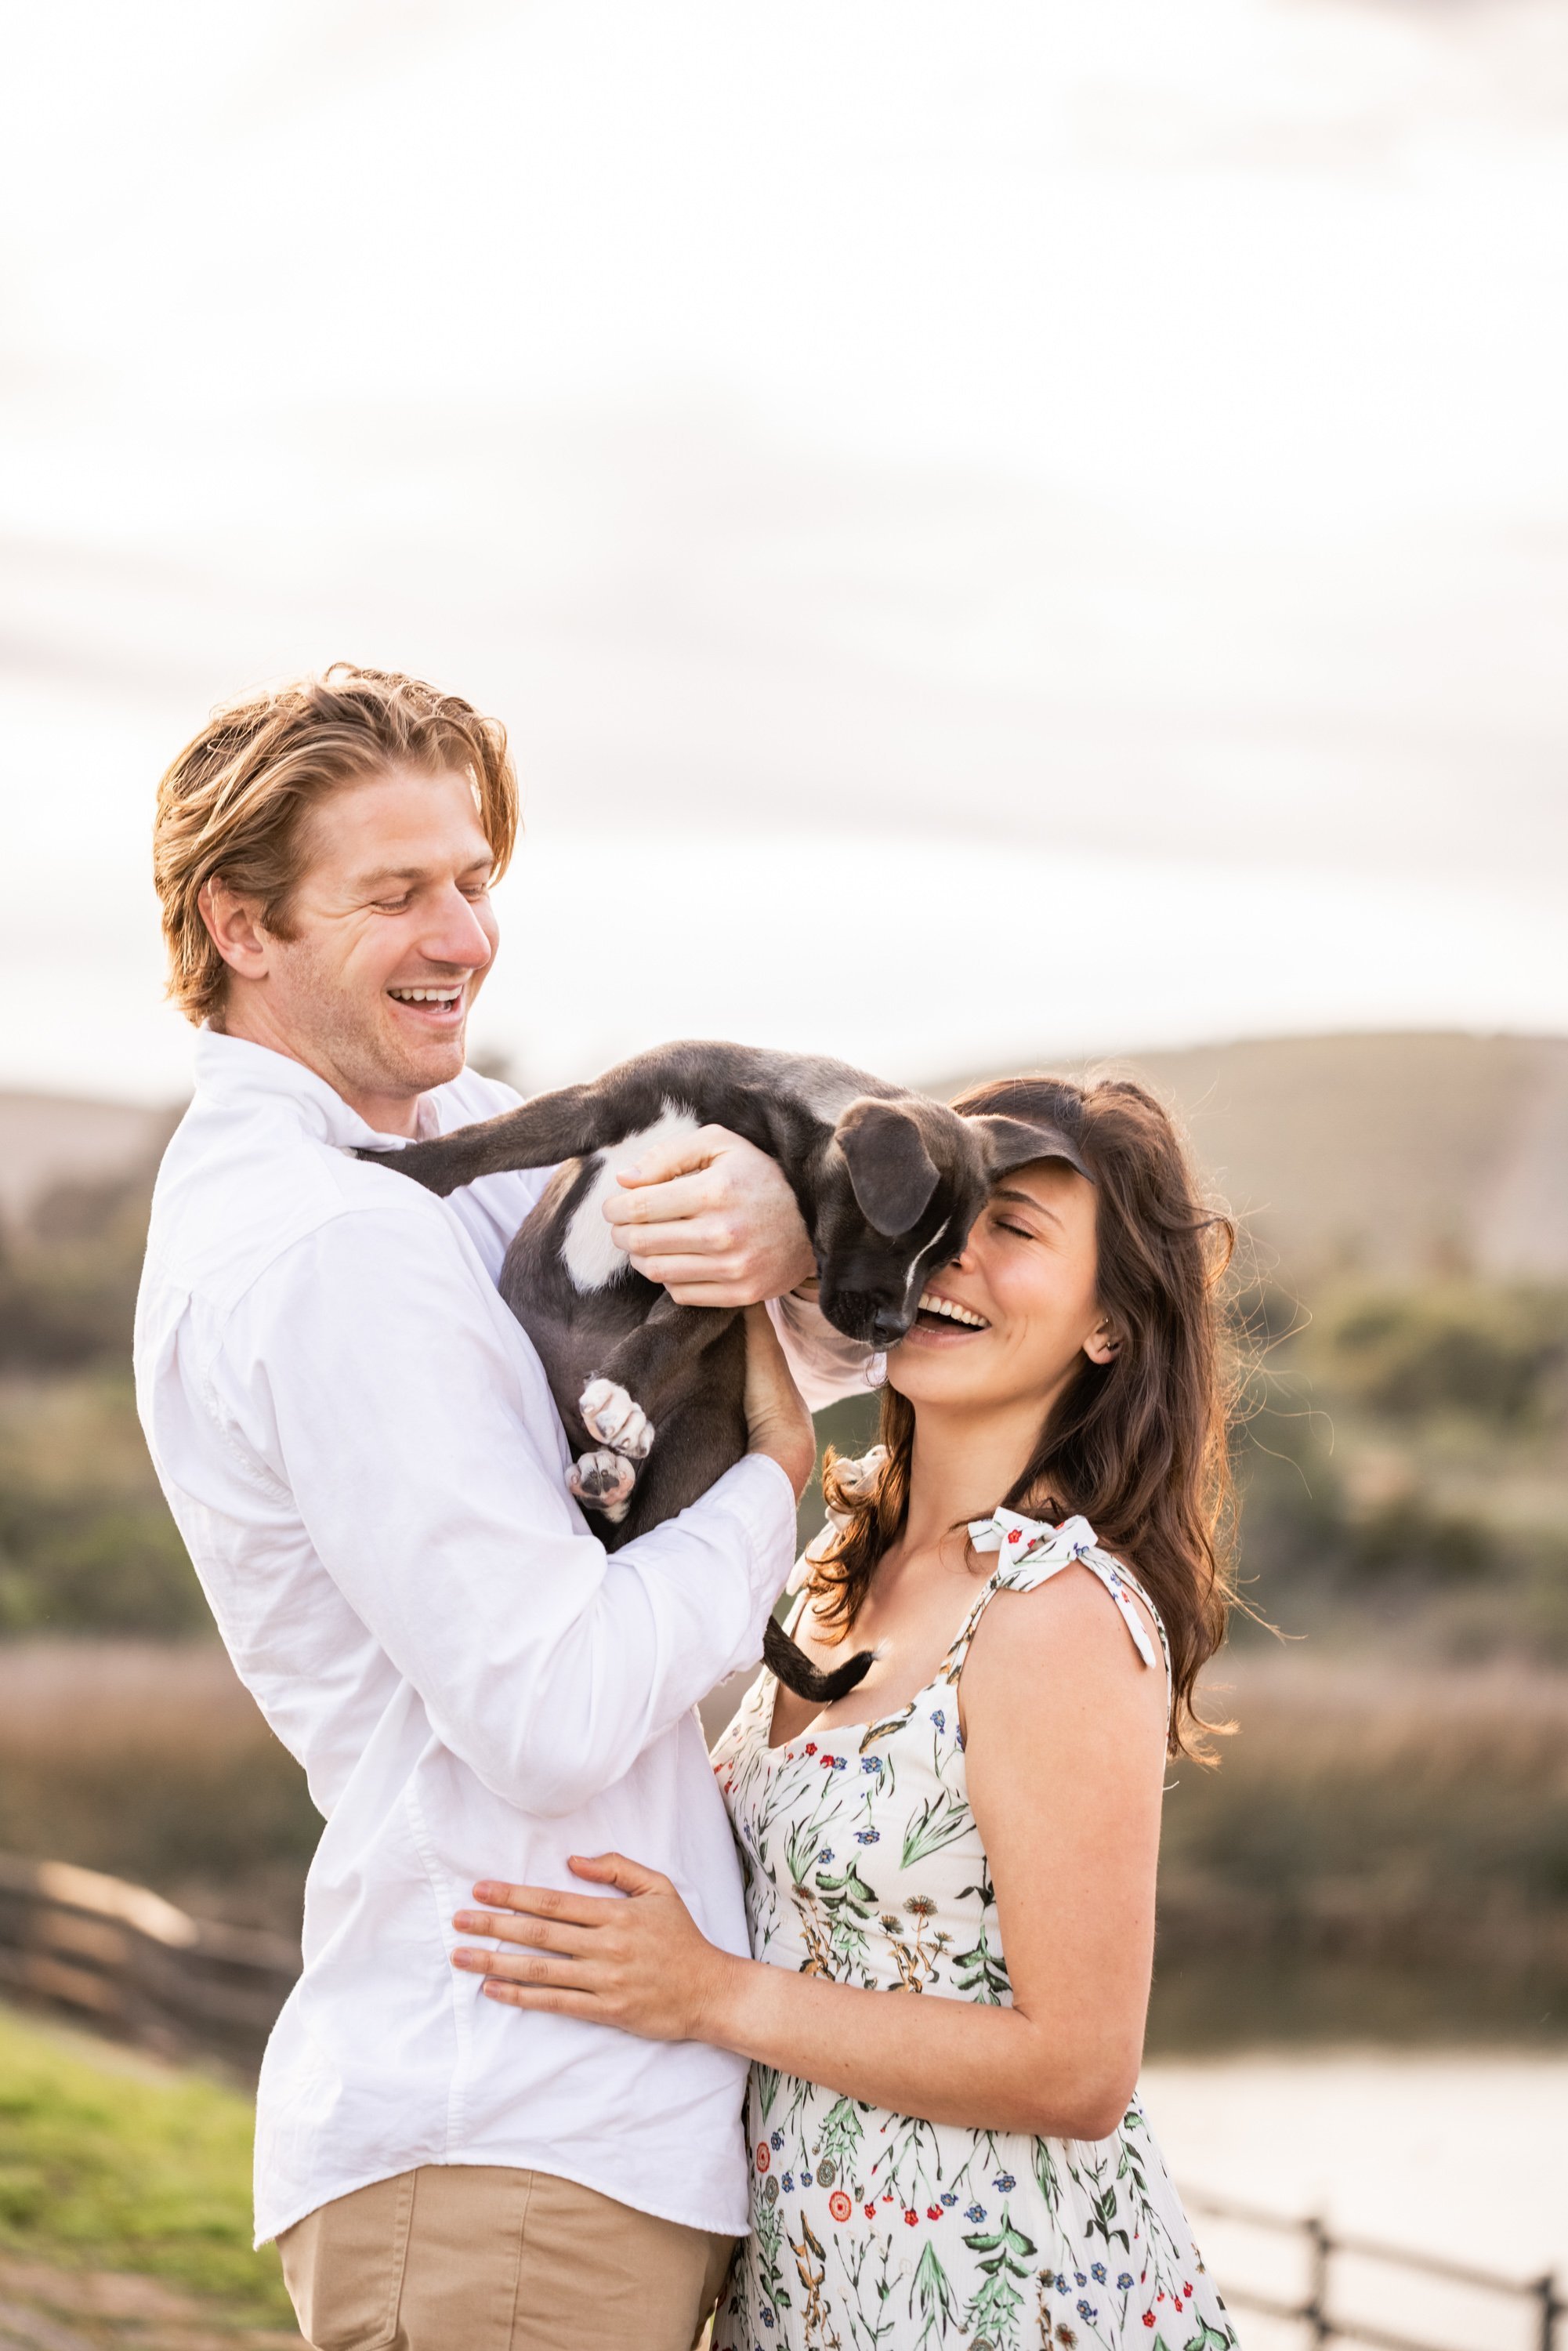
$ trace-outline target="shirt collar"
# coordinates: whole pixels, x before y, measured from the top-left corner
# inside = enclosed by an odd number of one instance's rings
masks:
[[[195,1040],[195,1079],[198,1094],[229,1108],[269,1102],[290,1108],[304,1132],[337,1148],[371,1144],[380,1148],[399,1147],[410,1138],[379,1133],[348,1104],[325,1080],[300,1061],[246,1040],[230,1037],[204,1025]],[[440,1132],[438,1101],[447,1089],[436,1087],[420,1098],[418,1133],[422,1136]]]

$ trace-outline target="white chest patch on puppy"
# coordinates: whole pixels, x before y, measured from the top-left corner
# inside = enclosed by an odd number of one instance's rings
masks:
[[[574,1287],[582,1293],[601,1289],[627,1269],[627,1255],[616,1245],[603,1211],[605,1203],[619,1188],[615,1179],[619,1171],[635,1165],[649,1147],[696,1134],[701,1123],[693,1113],[667,1101],[659,1119],[601,1153],[594,1177],[571,1215],[562,1243],[562,1259]]]

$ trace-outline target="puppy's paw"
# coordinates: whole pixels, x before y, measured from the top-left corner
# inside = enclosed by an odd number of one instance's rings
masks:
[[[591,1435],[633,1461],[645,1458],[654,1439],[654,1427],[642,1409],[623,1388],[604,1378],[595,1378],[586,1385],[579,1400],[579,1410]]]
[[[612,1524],[619,1524],[627,1515],[638,1474],[635,1463],[616,1452],[605,1449],[580,1455],[566,1472],[567,1486],[582,1509],[604,1515]]]

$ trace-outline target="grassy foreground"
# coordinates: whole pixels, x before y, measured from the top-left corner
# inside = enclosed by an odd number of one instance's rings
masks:
[[[148,2273],[213,2301],[214,2316],[251,2325],[289,2325],[292,2317],[275,2249],[251,2250],[251,2102],[240,2093],[198,2074],[171,2070],[0,2008],[0,2247],[67,2266]]]

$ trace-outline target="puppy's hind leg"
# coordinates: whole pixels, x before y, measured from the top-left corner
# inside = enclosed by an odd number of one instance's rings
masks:
[[[513,1111],[392,1152],[357,1146],[353,1156],[379,1161],[442,1196],[485,1176],[501,1171],[550,1166],[614,1143],[627,1131],[628,1114],[617,1106],[616,1092],[598,1082],[570,1086],[533,1099]]]
[[[698,1358],[725,1336],[736,1319],[728,1311],[679,1306],[664,1293],[643,1321],[613,1347],[577,1397],[578,1410],[590,1436],[635,1462],[647,1458],[656,1434],[653,1414],[661,1413],[692,1380]]]
[[[582,1509],[603,1515],[612,1525],[618,1525],[627,1517],[637,1481],[637,1464],[617,1452],[606,1448],[582,1454],[566,1470],[566,1485]]]
[[[677,1394],[688,1389],[698,1360],[724,1337],[736,1319],[735,1310],[680,1305],[664,1291],[636,1327],[622,1338],[600,1367],[603,1374],[634,1396],[646,1412],[656,1417]]]
[[[632,1461],[645,1459],[653,1443],[654,1426],[640,1405],[615,1381],[599,1375],[585,1384],[577,1405],[589,1435]]]

